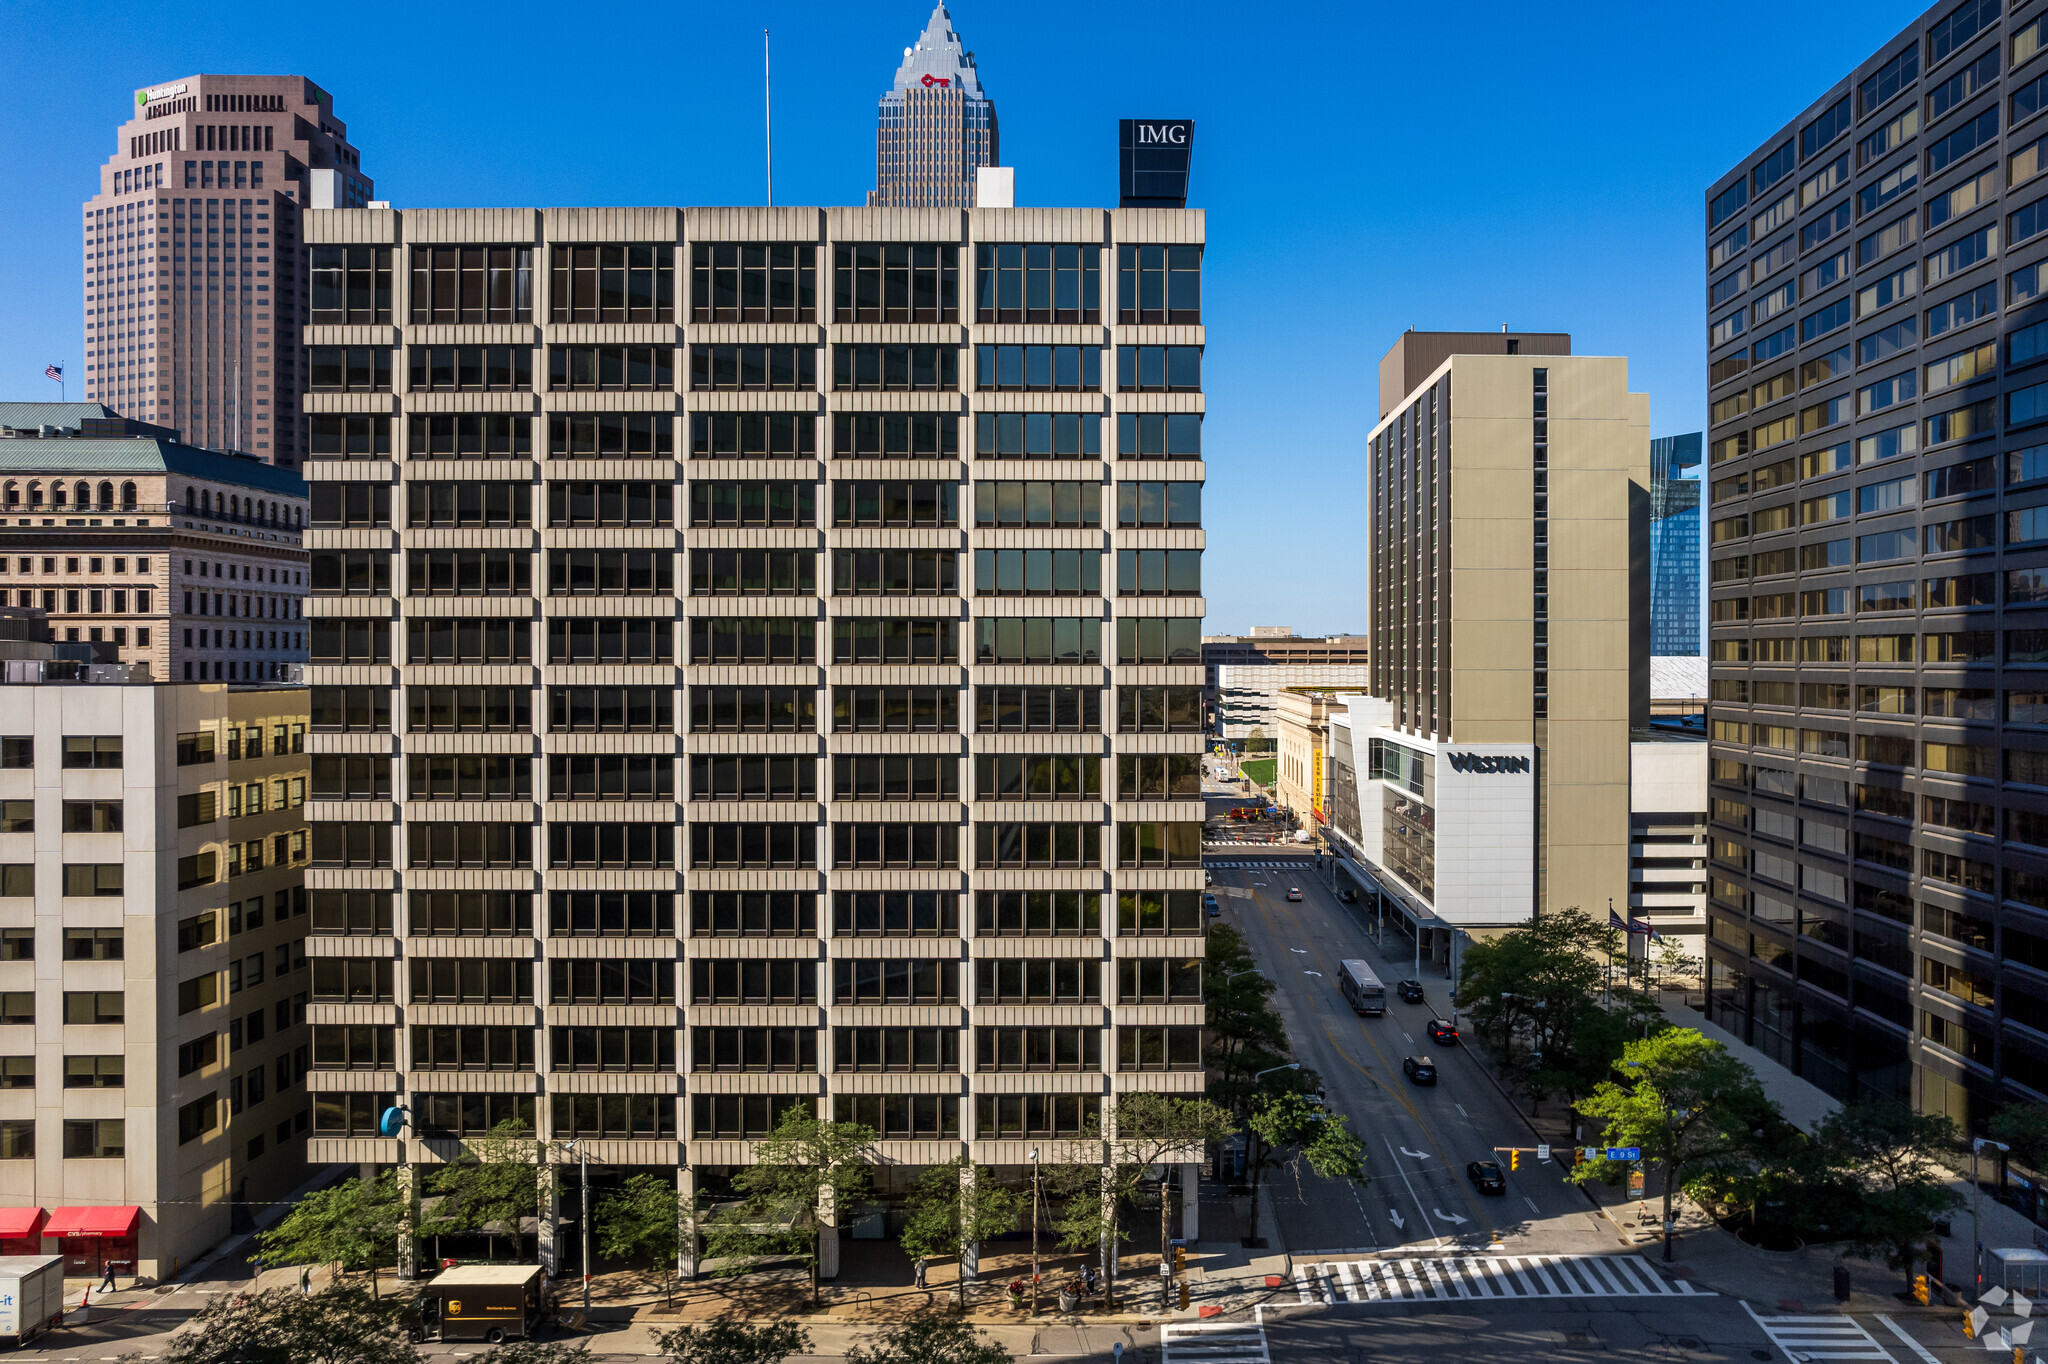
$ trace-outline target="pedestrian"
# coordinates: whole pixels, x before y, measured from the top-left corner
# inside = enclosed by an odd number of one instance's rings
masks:
[[[104,1294],[116,1291],[117,1287],[115,1280],[115,1263],[110,1261],[105,1268],[102,1280],[98,1290]]]
[[[916,1261],[914,1267],[914,1286],[918,1289],[925,1289],[927,1285],[927,1260],[921,1256]]]
[[[1092,1294],[1097,1290],[1098,1280],[1098,1272],[1095,1264],[1091,1263],[1084,1267],[1083,1278],[1087,1293]]]
[[[299,1285],[303,1295],[310,1296],[312,1289],[310,1265],[301,1268],[299,1279]]]

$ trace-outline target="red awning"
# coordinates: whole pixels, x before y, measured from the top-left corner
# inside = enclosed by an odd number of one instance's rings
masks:
[[[51,1212],[43,1234],[50,1237],[100,1238],[119,1238],[134,1235],[139,1219],[139,1206],[60,1208]]]
[[[0,1207],[0,1239],[21,1239],[38,1235],[46,1214],[41,1207]]]

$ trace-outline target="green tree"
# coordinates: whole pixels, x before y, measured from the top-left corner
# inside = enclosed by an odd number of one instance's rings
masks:
[[[1580,1111],[1603,1125],[1605,1145],[1641,1148],[1645,1159],[1662,1162],[1663,1221],[1670,1226],[1674,1193],[1689,1181],[1711,1182],[1710,1177],[1738,1166],[1743,1156],[1755,1149],[1754,1131],[1763,1130],[1776,1112],[1752,1072],[1721,1045],[1694,1030],[1674,1028],[1627,1044],[1614,1068],[1622,1080],[1602,1082],[1578,1104]],[[1603,1159],[1583,1162],[1569,1176],[1580,1184],[1611,1174],[1614,1164]],[[1667,1229],[1664,1257],[1671,1259],[1672,1243]]]
[[[853,1346],[846,1351],[846,1364],[1012,1364],[1011,1352],[992,1339],[978,1333],[970,1323],[956,1315],[919,1315],[881,1332],[878,1342],[871,1347]]]
[[[1131,1238],[1123,1223],[1123,1209],[1135,1201],[1152,1168],[1203,1158],[1207,1147],[1232,1135],[1238,1124],[1229,1111],[1211,1101],[1142,1091],[1123,1095],[1077,1139],[1064,1144],[1061,1161],[1048,1172],[1051,1191],[1063,1204],[1050,1223],[1057,1242],[1064,1250],[1101,1254],[1106,1294],[1113,1290],[1113,1263],[1107,1248]],[[1170,1199],[1163,1179],[1160,1188],[1160,1244],[1163,1252],[1168,1238]]]
[[[723,1260],[720,1274],[742,1274],[768,1256],[801,1259],[808,1268],[812,1303],[818,1302],[820,1246],[825,1227],[820,1205],[829,1201],[836,1217],[869,1197],[875,1132],[864,1124],[822,1121],[803,1103],[784,1108],[773,1131],[755,1144],[755,1163],[741,1168],[731,1182],[741,1200],[717,1211],[705,1224],[707,1258]]]
[[[951,1162],[926,1167],[906,1201],[906,1220],[899,1242],[912,1259],[933,1259],[958,1256],[964,1261],[967,1250],[1013,1229],[1029,1208],[1029,1194],[996,1183],[993,1170],[972,1165],[965,1157],[957,1157]],[[956,1301],[965,1306],[965,1272],[956,1281]],[[972,1191],[963,1190],[963,1175],[972,1173]]]
[[[1949,1184],[1950,1176],[1938,1158],[1955,1143],[1955,1127],[1945,1115],[1917,1113],[1905,1104],[1893,1102],[1852,1105],[1830,1114],[1816,1129],[1813,1143],[1832,1167],[1852,1179],[1857,1192],[1848,1238],[1859,1255],[1882,1251],[1890,1268],[1909,1270],[1916,1250],[1934,1234],[1936,1223],[1961,1204],[1961,1197]]]
[[[426,1188],[438,1200],[422,1214],[421,1233],[431,1236],[484,1232],[494,1245],[498,1234],[512,1235],[516,1246],[521,1219],[538,1215],[542,1146],[525,1123],[510,1118],[492,1127],[486,1134],[464,1141],[459,1154],[432,1174]]]
[[[383,1300],[352,1285],[338,1285],[311,1296],[286,1288],[211,1298],[154,1358],[166,1364],[419,1364],[420,1356],[407,1338],[402,1321],[405,1305],[400,1299]],[[142,1358],[133,1354],[123,1357],[124,1363]]]
[[[1247,1162],[1253,1174],[1250,1223],[1256,1236],[1258,1197],[1263,1169],[1283,1166],[1299,1154],[1317,1174],[1326,1179],[1347,1179],[1362,1186],[1368,1182],[1364,1144],[1349,1130],[1347,1117],[1329,1113],[1297,1092],[1269,1098],[1249,1121],[1254,1143]]]
[[[810,1354],[812,1347],[808,1331],[791,1321],[757,1323],[725,1315],[704,1326],[655,1331],[654,1348],[676,1364],[778,1364],[792,1354]]]
[[[1203,968],[1205,1065],[1210,1072],[1206,1095],[1241,1118],[1248,1114],[1260,1096],[1301,1088],[1304,1080],[1299,1072],[1281,1072],[1256,1082],[1256,1074],[1285,1065],[1292,1059],[1284,1026],[1268,1002],[1275,983],[1257,971],[1256,962],[1240,933],[1228,924],[1212,921],[1208,927]]]
[[[388,1259],[395,1261],[403,1210],[393,1171],[385,1170],[369,1181],[352,1177],[302,1197],[275,1227],[256,1233],[262,1261],[274,1265],[335,1263],[345,1271],[368,1270],[372,1296],[379,1296],[377,1268]]]
[[[2039,1172],[2048,1166],[2048,1105],[2026,1104],[2011,1104],[1999,1111],[1987,1124],[1987,1136],[2010,1146],[2012,1156],[2031,1170]]]
[[[678,1192],[674,1181],[646,1173],[628,1177],[616,1192],[597,1204],[592,1221],[600,1252],[608,1258],[623,1259],[644,1253],[661,1271],[671,1306],[681,1236]]]

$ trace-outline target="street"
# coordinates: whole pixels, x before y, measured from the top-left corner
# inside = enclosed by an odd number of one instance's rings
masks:
[[[1225,921],[1238,928],[1276,988],[1272,1000],[1301,1061],[1321,1075],[1331,1110],[1346,1115],[1368,1150],[1372,1183],[1366,1191],[1318,1179],[1301,1165],[1269,1176],[1268,1190],[1288,1249],[1296,1253],[1393,1249],[1466,1253],[1502,1246],[1516,1253],[1613,1255],[1633,1252],[1579,1190],[1563,1182],[1564,1165],[1534,1160],[1535,1134],[1514,1106],[1461,1046],[1432,1043],[1424,1032],[1431,1017],[1450,1017],[1449,984],[1435,967],[1418,976],[1405,939],[1389,931],[1384,956],[1356,906],[1343,905],[1315,872],[1313,856],[1288,851],[1267,855],[1226,848],[1208,859]],[[1362,958],[1388,987],[1387,1013],[1378,1018],[1358,1016],[1337,990],[1341,961]],[[1505,1194],[1481,1195],[1466,1177],[1467,1162],[1498,1158],[1507,1182]],[[1437,1064],[1438,1084],[1417,1087],[1402,1074],[1401,1061],[1408,1056],[1429,1056]],[[1424,1003],[1404,1004],[1393,994],[1396,980],[1421,978],[1427,992]],[[1524,1149],[1520,1170],[1510,1170],[1505,1147]],[[1290,887],[1303,892],[1299,903],[1285,899]]]

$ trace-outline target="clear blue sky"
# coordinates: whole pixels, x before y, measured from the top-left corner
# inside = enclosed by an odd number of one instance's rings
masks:
[[[1374,418],[1377,360],[1403,328],[1570,330],[1578,352],[1630,356],[1633,388],[1651,395],[1653,435],[1704,425],[1703,187],[1921,10],[1919,0],[1788,7],[1776,0],[1689,3],[1247,4],[961,1],[951,12],[999,109],[1003,153],[1025,205],[1114,204],[1116,119],[1135,116],[1197,119],[1192,205],[1207,209],[1209,629],[1285,623],[1312,632],[1364,627],[1362,446]],[[77,207],[91,192],[136,88],[199,72],[300,73],[330,90],[381,196],[398,205],[753,204],[763,197],[760,29],[774,30],[778,202],[858,204],[872,184],[874,103],[930,12],[924,3],[454,4],[69,4],[0,0],[9,71],[0,86],[0,262],[0,400],[50,399],[44,364],[61,362],[81,393]],[[1766,33],[1769,56],[1737,37]]]

